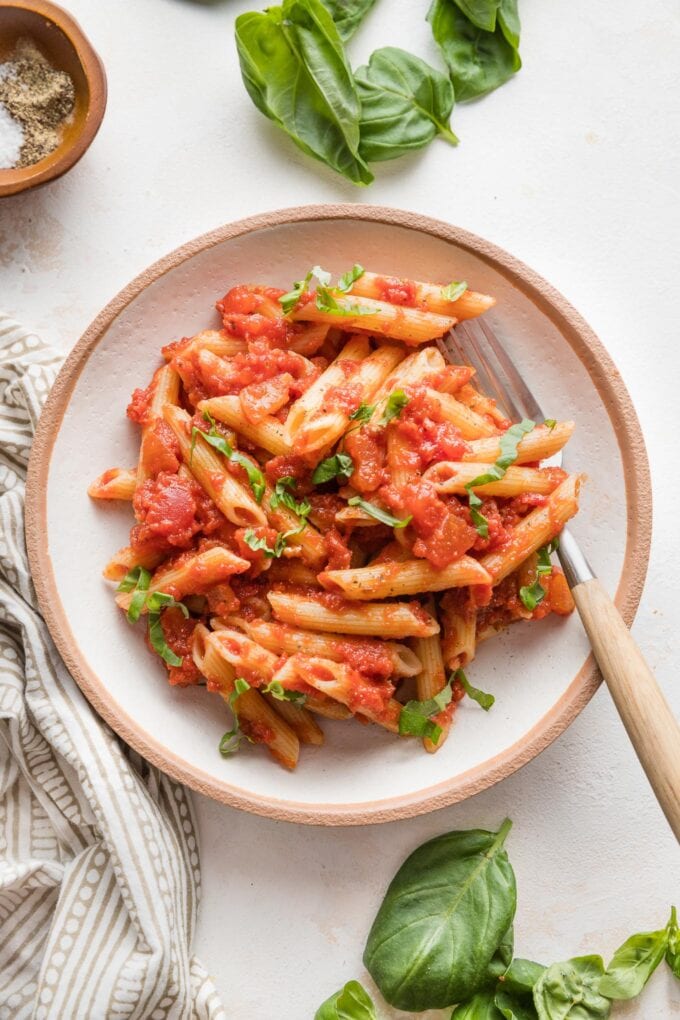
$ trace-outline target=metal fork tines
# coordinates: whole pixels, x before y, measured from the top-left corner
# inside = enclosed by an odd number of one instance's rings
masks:
[[[540,406],[505,349],[488,324],[478,318],[460,323],[436,342],[448,362],[458,364],[468,365],[475,369],[475,380],[481,392],[493,398],[505,414],[516,422],[526,417],[539,423],[545,419]],[[593,577],[593,573],[572,534],[565,527],[562,532],[558,554],[568,580],[571,586]],[[561,453],[551,462],[561,461]]]

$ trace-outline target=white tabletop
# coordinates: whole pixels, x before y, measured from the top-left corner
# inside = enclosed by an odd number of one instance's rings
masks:
[[[65,0],[106,62],[110,102],[100,134],[81,163],[64,179],[35,193],[0,201],[0,306],[67,351],[96,313],[135,273],[178,244],[219,224],[267,209],[314,202],[365,202],[413,209],[470,229],[512,251],[551,281],[583,313],[612,353],[637,407],[651,462],[655,508],[654,541],[647,586],[633,630],[669,698],[680,713],[677,513],[679,446],[678,239],[680,235],[680,14],[675,0],[561,3],[521,0],[523,71],[499,92],[454,111],[457,151],[438,140],[419,156],[379,166],[372,187],[358,190],[300,153],[253,108],[241,84],[233,40],[233,17],[257,4],[241,0],[203,4],[177,0]],[[468,802],[421,818],[377,827],[313,829],[253,817],[195,797],[201,832],[204,893],[196,950],[214,974],[230,1018],[310,1020],[320,1002],[349,978],[365,978],[360,953],[383,890],[405,855],[427,838],[456,828],[496,826],[509,814],[516,824],[507,844],[518,878],[517,952],[547,962],[591,951],[608,955],[630,932],[663,926],[680,889],[677,848],[604,689],[566,733],[523,771]],[[381,0],[350,48],[355,67],[380,45],[403,45],[438,63],[424,17],[427,0]],[[680,985],[662,968],[639,1001],[613,1010],[616,1017],[663,1018],[680,1014]]]

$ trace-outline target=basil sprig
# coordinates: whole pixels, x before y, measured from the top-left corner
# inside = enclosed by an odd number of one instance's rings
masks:
[[[249,457],[234,449],[228,441],[217,429],[215,419],[208,411],[203,411],[203,419],[211,425],[210,430],[205,432],[196,426],[192,426],[192,435],[190,453],[190,464],[192,459],[197,439],[199,435],[210,445],[232,462],[241,466],[246,472],[251,489],[257,502],[261,503],[266,487],[264,474],[253,462]]]
[[[295,282],[291,291],[283,295],[278,299],[286,315],[292,312],[304,294],[308,292],[310,283],[315,276],[318,282],[315,297],[315,304],[318,310],[340,316],[352,316],[368,314],[372,314],[373,309],[363,306],[352,304],[346,308],[339,305],[335,295],[344,295],[350,292],[355,281],[361,277],[365,271],[361,265],[355,264],[351,269],[341,275],[336,285],[331,287],[331,274],[319,266],[314,266],[306,275],[303,280]]]
[[[315,1014],[314,1020],[377,1020],[374,1004],[372,1000],[361,984],[356,981],[350,981],[340,990],[328,998],[319,1008]]]
[[[262,692],[271,694],[276,700],[291,702],[302,706],[306,701],[306,696],[303,692],[286,689],[278,680],[271,680],[267,685],[262,688]]]
[[[245,531],[243,538],[246,544],[254,551],[262,551],[267,559],[280,558],[283,554],[287,546],[288,539],[300,533],[306,525],[306,520],[303,519],[300,527],[290,530],[286,532],[277,534],[273,548],[269,547],[265,538],[257,536],[252,528]]]
[[[307,499],[297,502],[293,494],[293,490],[297,487],[297,480],[291,476],[283,476],[276,482],[274,491],[270,499],[270,505],[273,510],[277,509],[281,504],[289,509],[299,517],[306,518],[312,510],[311,505]]]
[[[116,591],[133,594],[127,612],[127,618],[130,623],[137,623],[145,607],[148,614],[148,630],[150,643],[154,649],[167,664],[174,667],[181,667],[183,660],[168,646],[162,627],[160,615],[163,608],[179,608],[185,618],[189,618],[189,612],[184,603],[176,601],[172,595],[160,591],[148,592],[151,579],[151,573],[140,565],[130,570],[117,587]]]
[[[371,405],[363,402],[349,415],[349,419],[353,421],[357,421],[363,424],[369,421],[375,411],[375,405]]]
[[[315,485],[323,484],[335,478],[341,478],[348,479],[354,470],[353,460],[348,454],[339,453],[327,458],[319,463],[313,473],[311,482]]]
[[[443,710],[452,700],[452,684],[454,677],[452,676],[447,684],[432,698],[424,700],[410,700],[403,705],[399,719],[399,733],[403,735],[410,735],[426,738],[437,744],[443,729],[431,718]]]
[[[495,697],[473,686],[468,680],[465,673],[462,669],[457,669],[452,679],[458,679],[465,691],[468,697],[479,704],[485,711],[489,711],[495,702]]]
[[[400,417],[402,411],[410,401],[403,389],[395,389],[390,395],[386,404],[385,409],[378,422],[379,426],[385,426],[391,421]]]
[[[463,281],[453,281],[447,285],[441,288],[441,294],[444,299],[451,302],[455,302],[467,291],[468,287],[467,282]]]
[[[469,499],[469,503],[472,522],[478,534],[484,539],[488,539],[488,519],[477,509],[482,505],[482,501],[478,495],[472,491],[474,487],[491,483],[503,479],[508,467],[516,461],[518,454],[518,447],[523,437],[535,428],[535,422],[526,418],[522,421],[509,427],[499,438],[500,454],[495,463],[483,474],[478,476],[465,486]]]
[[[233,728],[225,733],[221,739],[218,748],[220,754],[224,757],[230,757],[238,751],[244,738],[252,743],[251,738],[243,732],[240,725],[236,706],[236,702],[239,696],[250,689],[250,685],[244,678],[236,678],[234,682],[234,688],[228,699],[228,703],[234,718],[234,724]]]
[[[412,514],[403,519],[396,518],[387,511],[357,496],[348,499],[348,506],[358,506],[373,518],[391,527],[399,529],[407,526],[412,519]]]
[[[530,586],[521,586],[519,590],[520,598],[525,607],[532,612],[544,599],[546,592],[540,581],[540,577],[548,575],[552,572],[551,554],[556,551],[559,546],[559,538],[554,538],[551,542],[539,549],[537,554],[538,560],[536,570],[537,575],[535,580]]]

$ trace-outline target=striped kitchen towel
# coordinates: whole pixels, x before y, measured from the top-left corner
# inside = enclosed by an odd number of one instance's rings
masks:
[[[191,952],[200,892],[199,859],[191,801],[187,791],[131,752],[98,718],[61,662],[37,607],[28,567],[23,532],[24,482],[33,433],[42,406],[59,366],[59,358],[35,336],[0,314],[0,1020],[216,1020],[226,1017],[210,978]]]

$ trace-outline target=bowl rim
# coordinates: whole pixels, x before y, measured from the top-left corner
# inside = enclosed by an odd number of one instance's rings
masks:
[[[323,825],[353,825],[384,822],[416,816],[463,800],[499,782],[533,759],[570,725],[594,694],[602,680],[591,653],[554,706],[513,745],[469,770],[419,791],[371,802],[339,804],[306,803],[255,794],[209,775],[166,748],[118,706],[79,650],[62,605],[51,566],[46,527],[46,498],[48,474],[55,439],[82,368],[112,323],[146,287],[193,256],[223,242],[270,227],[296,223],[347,220],[375,222],[422,232],[464,249],[491,265],[518,288],[552,320],[587,369],[613,424],[623,464],[627,512],[626,550],[615,602],[629,627],[634,619],[646,575],[652,531],[650,473],[644,441],[633,404],[614,362],[587,323],[563,296],[529,267],[496,245],[468,231],[420,214],[379,206],[344,204],[325,204],[287,208],[240,219],[190,240],[145,269],[115,296],[95,318],[66,359],[41,414],[31,451],[26,484],[26,535],[28,555],[40,609],[65,664],[95,710],[135,750],[174,779],[219,802],[274,819]]]
[[[107,79],[103,63],[79,24],[65,9],[49,0],[2,0],[0,8],[15,8],[34,13],[53,23],[69,40],[80,63],[88,83],[89,100],[82,128],[74,140],[58,159],[41,168],[42,160],[27,167],[0,169],[0,198],[20,193],[59,178],[76,164],[88,149],[101,126],[107,103]]]

